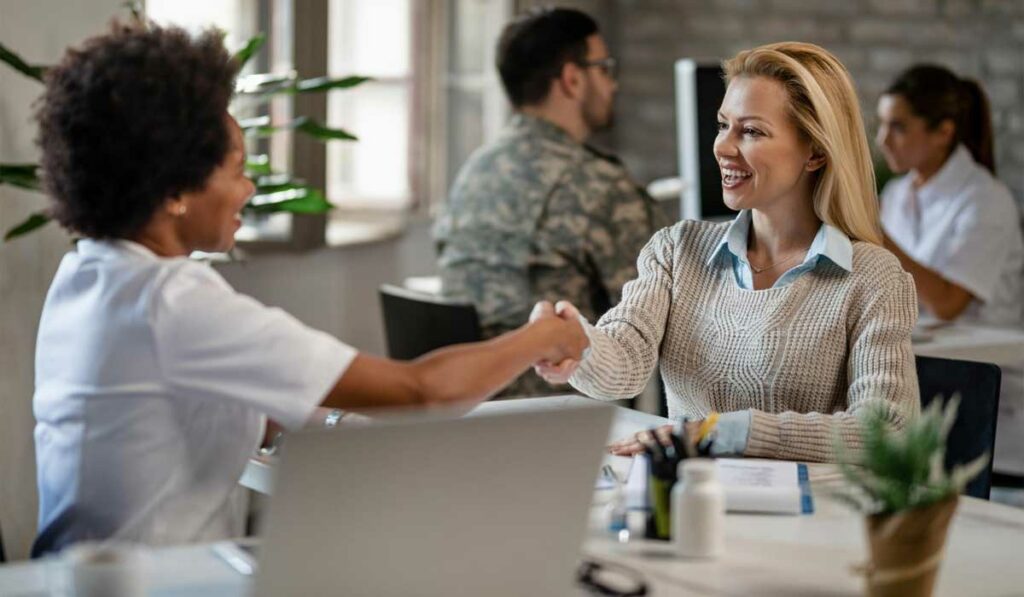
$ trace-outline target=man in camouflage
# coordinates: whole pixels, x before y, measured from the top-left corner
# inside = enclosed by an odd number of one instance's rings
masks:
[[[526,322],[535,301],[569,300],[592,322],[619,300],[623,285],[636,276],[636,257],[655,230],[669,223],[653,200],[631,180],[621,162],[584,144],[590,134],[610,125],[615,91],[614,63],[594,21],[582,12],[568,9],[544,9],[519,17],[505,28],[499,41],[497,62],[503,85],[516,113],[496,143],[478,149],[463,166],[434,225],[444,296],[474,303],[487,338],[515,328]],[[508,388],[502,395],[543,395],[565,390],[550,386],[530,371]]]

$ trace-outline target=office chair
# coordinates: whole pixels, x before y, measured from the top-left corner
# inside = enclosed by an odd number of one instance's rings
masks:
[[[987,467],[966,486],[965,495],[988,500],[992,483],[992,459],[994,449],[1001,379],[1001,369],[993,364],[931,357],[917,356],[916,363],[922,409],[939,397],[944,404],[955,394],[959,394],[961,399],[957,418],[949,434],[945,459],[947,469],[954,465],[967,463],[987,451],[990,457]]]
[[[476,310],[472,304],[455,302],[389,285],[382,285],[379,290],[389,358],[411,360],[435,349],[453,344],[478,341],[483,339]]]

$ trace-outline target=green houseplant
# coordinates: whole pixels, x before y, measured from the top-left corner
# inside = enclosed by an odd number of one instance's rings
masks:
[[[874,597],[903,596],[931,596],[941,560],[948,528],[956,509],[958,497],[968,482],[985,468],[989,457],[987,453],[964,465],[958,465],[949,471],[944,468],[946,441],[959,408],[959,397],[953,396],[943,408],[941,399],[933,400],[920,416],[910,420],[902,430],[895,431],[884,407],[870,408],[862,420],[863,449],[854,456],[842,443],[837,446],[841,468],[849,489],[835,492],[834,496],[866,515],[866,528],[872,561],[863,571],[867,579],[868,594]]]
[[[269,157],[264,154],[250,154],[247,159],[247,174],[256,184],[256,192],[244,208],[245,213],[264,214],[285,212],[296,214],[316,214],[328,212],[332,207],[321,190],[308,185],[286,172],[275,172],[271,170]],[[253,104],[268,102],[274,95],[318,93],[353,88],[371,79],[367,77],[353,76],[338,78],[322,77],[303,79],[295,71],[284,74],[260,74],[239,76],[235,97]],[[292,130],[323,142],[340,141],[356,141],[357,137],[344,129],[330,127],[304,116],[299,116],[288,122],[274,124],[266,116],[238,121],[248,139],[266,137],[285,130]],[[36,191],[42,191],[38,166],[33,164],[0,163],[0,183]],[[46,71],[46,66],[31,65],[13,51],[0,43],[0,61],[28,78],[42,82]],[[40,209],[21,222],[7,230],[4,235],[5,242],[33,231],[47,224],[51,220],[45,209]],[[262,48],[266,38],[261,34],[249,40],[233,57],[242,67]],[[145,19],[137,7],[130,6],[132,18]]]

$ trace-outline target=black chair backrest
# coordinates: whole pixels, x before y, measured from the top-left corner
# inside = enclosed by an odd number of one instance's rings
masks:
[[[4,551],[2,537],[2,529],[0,529],[0,563],[2,563],[6,562],[5,552]]]
[[[990,456],[989,464],[978,476],[967,485],[964,493],[975,498],[989,499],[992,480],[992,457],[994,449],[1001,379],[1001,369],[993,364],[931,357],[917,356],[916,362],[922,408],[926,406],[939,396],[946,403],[955,393],[960,395],[959,413],[948,437],[945,465],[947,469],[953,465],[967,463],[983,453],[988,452]]]
[[[472,304],[454,302],[388,285],[383,285],[379,288],[387,345],[388,355],[392,358],[402,360],[414,359],[432,350],[453,344],[480,341],[482,337],[476,309]]]

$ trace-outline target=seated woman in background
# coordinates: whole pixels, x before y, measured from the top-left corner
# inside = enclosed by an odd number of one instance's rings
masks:
[[[901,74],[881,97],[878,104],[879,128],[876,141],[892,171],[907,174],[888,182],[882,193],[881,221],[886,235],[886,245],[913,276],[923,311],[939,319],[998,326],[1020,326],[1024,299],[1024,248],[1018,207],[1007,187],[995,178],[992,126],[987,99],[977,82],[962,79],[939,66],[919,65]],[[1002,474],[1017,475],[1016,484],[1024,486],[1024,372],[1019,368],[1003,368],[994,460],[997,484],[1008,481]]]
[[[485,343],[449,348],[406,364],[364,355],[327,334],[308,328],[290,315],[235,292],[215,270],[188,257],[193,250],[224,251],[233,247],[240,211],[255,189],[245,175],[246,154],[241,131],[227,111],[237,70],[215,30],[193,39],[181,29],[116,22],[111,31],[69,52],[48,74],[37,116],[45,182],[57,221],[83,238],[60,264],[42,310],[36,354],[35,431],[40,509],[34,555],[60,549],[76,541],[109,539],[164,544],[214,540],[240,534],[228,500],[261,437],[266,416],[293,430],[314,421],[318,409],[469,403],[487,398],[538,360],[579,357],[587,341],[578,325],[555,317],[551,305],[542,305],[533,323]],[[325,421],[337,421],[341,411],[332,411]]]
[[[957,320],[997,325],[1016,325],[1021,322],[1022,278],[1024,271],[1024,250],[1018,208],[1007,187],[995,178],[991,117],[985,94],[976,82],[962,79],[940,66],[916,65],[900,75],[878,101],[879,127],[876,142],[893,172],[907,174],[888,182],[882,193],[881,221],[886,235],[885,243],[914,279],[921,305],[928,314],[943,320]]]
[[[719,132],[713,150],[721,171],[724,202],[740,214],[730,223],[685,221],[657,233],[639,256],[639,277],[625,286],[622,301],[593,326],[585,325],[591,348],[583,360],[536,366],[537,372],[551,381],[567,379],[576,389],[601,400],[637,395],[659,361],[671,418],[701,419],[714,411],[723,412],[712,453],[814,461],[834,460],[833,443],[837,434],[849,445],[860,445],[858,412],[874,403],[884,408],[898,427],[919,410],[917,378],[909,339],[918,314],[913,281],[882,244],[869,148],[852,82],[841,62],[818,46],[783,42],[745,51],[723,64],[729,86],[719,112]],[[613,445],[614,453],[629,454],[642,449],[637,437]],[[555,309],[567,319],[576,316],[573,306],[560,302]]]

